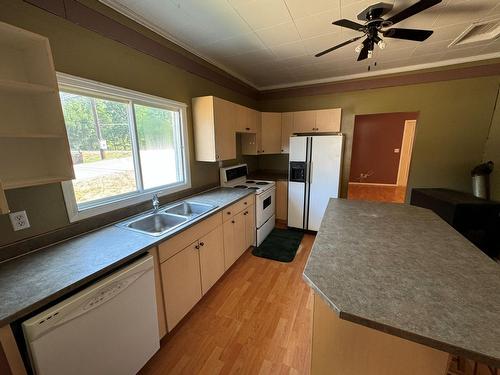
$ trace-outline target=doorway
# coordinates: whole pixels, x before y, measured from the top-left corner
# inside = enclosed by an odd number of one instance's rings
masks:
[[[390,113],[359,115],[355,117],[350,174],[348,186],[348,199],[378,201],[401,203],[405,203],[416,125],[419,112],[400,112],[398,113]]]

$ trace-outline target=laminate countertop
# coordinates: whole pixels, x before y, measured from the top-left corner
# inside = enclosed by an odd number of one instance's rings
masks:
[[[331,198],[304,271],[304,279],[333,310],[340,318],[447,352],[459,354],[500,368],[500,266],[468,241],[430,210],[404,204],[352,201]]]
[[[216,205],[216,209],[189,222],[162,236],[157,237],[133,231],[114,225],[103,228],[36,251],[15,259],[0,263],[0,326],[10,323],[52,302],[121,266],[145,253],[152,247],[177,234],[221,210],[231,204],[253,193],[253,191],[227,188],[217,188],[200,194],[186,198],[194,201]],[[172,202],[163,207],[176,204]]]

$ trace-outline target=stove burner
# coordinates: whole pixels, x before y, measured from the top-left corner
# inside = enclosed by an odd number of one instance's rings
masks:
[[[255,181],[251,180],[247,180],[246,183],[255,183]]]
[[[235,185],[234,188],[245,189],[248,187],[245,185]]]
[[[268,185],[269,183],[264,181],[260,181],[260,182],[255,183],[258,185]]]

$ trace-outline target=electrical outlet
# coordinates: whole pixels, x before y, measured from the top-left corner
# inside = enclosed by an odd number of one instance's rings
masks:
[[[26,211],[20,211],[18,212],[10,213],[9,216],[14,231],[17,231],[29,228],[30,226]]]

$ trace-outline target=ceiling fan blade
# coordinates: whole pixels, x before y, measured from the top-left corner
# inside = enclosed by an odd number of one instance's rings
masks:
[[[349,44],[356,41],[364,36],[359,36],[361,37],[356,37],[351,39],[347,41],[330,48],[323,51],[315,55],[315,57],[319,57],[324,55],[330,52]]]
[[[393,28],[383,32],[384,37],[400,39],[416,41],[420,42],[424,41],[432,35],[433,31],[429,30],[409,29],[397,28]]]
[[[436,5],[443,0],[421,0],[416,3],[387,19],[387,21],[391,22],[393,25],[406,19],[431,7]]]
[[[363,43],[363,47],[359,54],[357,61],[361,61],[367,59],[368,57],[369,52],[370,44],[368,41],[368,39],[366,39]]]
[[[364,25],[345,19],[340,19],[342,20],[339,20],[332,22],[332,24],[343,27],[358,31],[363,31],[364,27]]]

